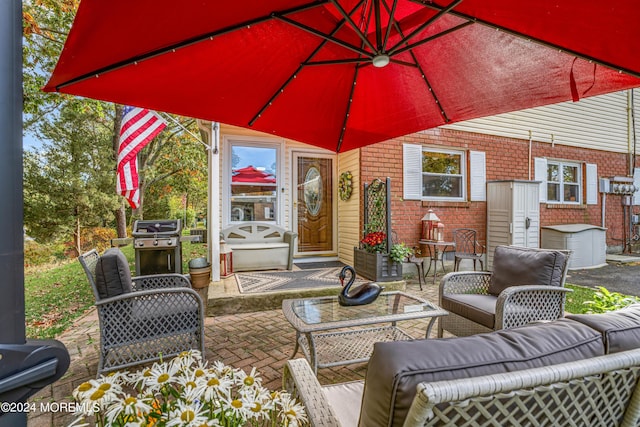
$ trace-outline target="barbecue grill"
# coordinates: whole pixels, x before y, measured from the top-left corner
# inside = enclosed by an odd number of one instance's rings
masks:
[[[178,218],[174,220],[141,220],[135,221],[132,233],[134,239],[133,243],[135,251],[135,263],[136,275],[162,274],[175,273],[182,274],[182,263],[181,222]]]

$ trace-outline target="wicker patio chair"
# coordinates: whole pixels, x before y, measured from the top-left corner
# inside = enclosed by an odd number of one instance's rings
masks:
[[[439,291],[439,305],[450,314],[439,319],[438,337],[442,337],[444,329],[457,336],[464,336],[521,326],[535,321],[553,320],[563,317],[566,295],[570,290],[564,287],[571,251],[527,248],[511,246],[497,246],[495,252],[492,272],[469,271],[449,273],[442,278]]]
[[[463,259],[468,259],[473,261],[474,271],[476,270],[476,263],[480,262],[480,270],[484,269],[483,264],[484,246],[479,243],[477,239],[477,232],[475,229],[467,228],[457,228],[452,231],[453,241],[455,242],[454,261],[454,271],[458,271],[460,263]]]
[[[197,292],[193,290],[187,277],[179,274],[169,274],[132,277],[126,258],[118,248],[108,249],[101,258],[95,249],[80,256],[79,260],[92,287],[96,302],[100,326],[100,355],[98,374],[174,356],[185,350],[194,349],[204,353],[204,305]]]

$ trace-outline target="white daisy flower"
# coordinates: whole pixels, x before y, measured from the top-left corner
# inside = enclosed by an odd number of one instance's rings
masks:
[[[106,412],[106,416],[109,423],[115,423],[115,420],[121,415],[123,415],[125,420],[132,422],[138,419],[139,415],[149,413],[152,409],[148,402],[151,400],[148,398],[140,398],[127,394],[123,396],[123,397],[112,403]]]
[[[175,409],[170,412],[168,422],[166,423],[166,427],[176,426],[191,427],[198,427],[207,423],[208,419],[206,415],[206,411],[203,410],[202,405],[198,403],[188,404],[182,401],[178,401]]]
[[[281,393],[280,395],[281,417],[282,425],[287,426],[296,427],[307,422],[307,418],[304,406],[291,397],[290,393]]]
[[[175,383],[177,380],[177,373],[178,365],[168,364],[159,364],[153,366],[148,376],[146,377],[144,386],[152,393],[159,390],[168,385]]]

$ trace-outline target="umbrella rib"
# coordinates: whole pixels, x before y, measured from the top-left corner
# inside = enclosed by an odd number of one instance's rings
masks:
[[[215,37],[246,27],[268,21],[273,18],[273,13],[263,16],[228,27],[184,40],[169,46],[154,50],[150,52],[132,57],[84,74],[57,85],[54,90],[59,91],[61,88],[81,82],[90,78],[98,77],[99,75],[114,71],[139,62],[157,57],[181,48],[187,47],[207,40],[211,40]],[[289,14],[301,12],[327,4],[330,0],[314,0],[312,2],[293,8],[282,11],[277,13],[284,16]]]
[[[362,32],[351,18],[338,2],[337,0],[329,0],[338,10],[340,14],[344,17],[354,30],[366,46],[370,49],[375,52],[376,49],[371,43],[363,32]]]
[[[550,42],[510,29],[506,27],[489,22],[470,15],[455,11],[449,11],[450,14],[459,18],[470,20],[483,25],[503,32],[559,51],[603,66],[617,71],[622,72],[634,77],[640,78],[640,72],[612,63],[598,59],[580,52],[570,49],[554,43]],[[441,10],[443,8],[432,3],[427,3],[423,0],[407,0],[414,3],[437,10]]]
[[[330,41],[340,46],[357,53],[371,58],[374,56],[371,53],[350,44],[306,25],[293,20],[280,14],[275,13],[271,15],[274,16],[273,17],[289,24],[300,29],[308,32],[328,41]]]
[[[376,49],[379,53],[382,49],[382,40],[381,25],[380,0],[373,0],[374,11],[375,15],[375,21]]]
[[[340,152],[341,147],[343,142],[344,135],[346,131],[347,122],[348,120],[352,104],[353,97],[355,90],[358,73],[358,67],[356,67],[354,72],[354,76],[352,86],[350,90],[349,99],[342,128],[340,132],[339,140],[337,145],[336,152]]]
[[[330,40],[324,39],[321,42],[307,58],[285,82],[270,98],[261,108],[258,112],[249,122],[249,126],[253,126],[255,122],[273,102],[278,97],[297,75],[302,69],[304,64],[312,59],[326,44]],[[329,35],[332,36],[338,32],[346,22],[343,18],[336,26]],[[364,2],[366,0],[360,0],[352,9],[351,13],[355,12]]]
[[[429,81],[422,67],[418,61],[413,51],[409,50],[409,53],[414,61],[417,68],[420,73],[422,78],[427,86],[429,92],[433,98],[441,113],[445,122],[449,122],[450,120],[447,115]],[[394,25],[398,33],[402,37],[404,37],[402,30],[398,22],[394,21]]]
[[[351,58],[347,59],[329,60],[323,61],[319,61],[305,62],[301,65],[306,66],[334,65],[344,64],[361,63],[365,62],[369,63],[371,62],[369,58]]]
[[[394,22],[394,18],[395,12],[397,6],[398,0],[393,0],[393,4],[390,11],[384,0],[382,0],[383,3],[389,14],[389,20],[387,24],[387,29],[382,46],[382,50],[385,51],[390,35],[392,24]]]
[[[455,0],[448,6],[439,10],[438,13],[429,19],[417,28],[411,33],[408,36],[404,37],[389,50],[388,54],[391,55],[395,54],[397,49],[403,44],[406,43],[417,35],[434,22],[446,14],[452,11],[452,9],[459,5],[463,0]]]
[[[356,65],[354,68],[354,75],[352,85],[350,91],[349,98],[341,131],[336,149],[336,152],[340,152],[347,126],[347,123],[350,115],[350,111],[352,106],[353,101],[353,97],[355,90],[360,65]],[[365,28],[368,28],[371,18],[371,9],[369,9],[369,15],[366,19]]]
[[[453,32],[461,29],[465,27],[474,23],[474,21],[468,21],[451,28],[450,28],[432,36],[426,38],[397,50],[393,54],[398,55],[408,50],[411,50],[416,47],[436,39]]]

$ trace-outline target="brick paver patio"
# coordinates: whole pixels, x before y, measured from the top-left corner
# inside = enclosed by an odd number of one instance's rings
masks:
[[[294,348],[295,332],[284,317],[280,309],[266,311],[207,317],[205,321],[205,339],[206,359],[210,361],[218,360],[230,365],[248,370],[255,366],[262,376],[264,385],[270,389],[278,389],[282,387],[282,373],[285,362],[290,358]],[[98,360],[99,337],[98,318],[94,308],[75,322],[71,328],[57,338],[67,346],[71,356],[71,366],[63,378],[42,390],[29,400],[38,404],[42,402],[70,402],[73,389],[83,382],[96,376]],[[318,378],[322,384],[334,383],[363,378],[366,371],[366,364],[342,367],[319,369]],[[42,413],[37,411],[29,414],[28,427],[66,426],[74,419],[73,415],[65,412],[51,413]],[[417,281],[409,280],[407,284],[407,292],[431,301],[437,302],[437,288],[430,283],[426,285],[424,291],[420,291]],[[402,322],[402,327],[416,338],[422,337],[428,324],[428,318],[416,321]],[[433,336],[438,328],[434,327],[432,332]],[[295,357],[303,357],[300,351]]]

